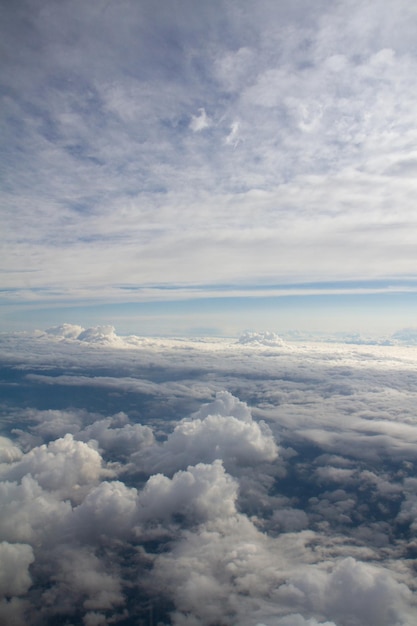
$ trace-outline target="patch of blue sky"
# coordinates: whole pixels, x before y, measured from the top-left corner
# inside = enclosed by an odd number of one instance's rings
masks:
[[[9,326],[12,318],[16,327],[44,328],[59,324],[63,321],[88,326],[100,324],[113,324],[122,333],[153,335],[195,335],[198,328],[216,328],[219,336],[238,335],[245,330],[269,330],[280,333],[293,330],[315,331],[323,333],[360,332],[383,336],[407,327],[414,327],[417,314],[417,293],[392,294],[388,293],[367,293],[363,294],[331,294],[235,297],[225,296],[138,302],[88,303],[81,301],[67,300],[46,305],[29,303],[16,309],[3,311],[3,319]]]

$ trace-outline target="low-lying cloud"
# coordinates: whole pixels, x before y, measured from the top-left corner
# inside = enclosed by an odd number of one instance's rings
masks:
[[[58,331],[2,337],[2,433],[0,439],[0,622],[13,625],[70,623],[76,625],[157,623],[178,626],[393,626],[411,626],[417,618],[414,569],[417,493],[415,474],[417,435],[415,424],[416,355],[413,348],[282,342],[272,334],[247,335],[240,342],[214,341],[146,340],[139,337],[119,338],[113,329],[89,329],[64,325]]]

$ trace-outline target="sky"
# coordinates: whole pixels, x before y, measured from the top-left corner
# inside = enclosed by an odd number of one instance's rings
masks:
[[[417,153],[417,61],[416,57],[417,7],[407,0],[274,1],[216,0],[209,2],[146,0],[63,0],[4,0],[0,8],[1,148],[1,288],[0,325],[5,330],[44,328],[66,322],[87,327],[113,323],[121,332],[152,335],[238,335],[246,329],[391,333],[413,326],[417,308],[416,187]]]
[[[119,335],[110,327],[85,327],[67,323],[44,331],[0,333],[0,623],[9,626],[157,626],[414,626],[417,621],[417,589],[415,573],[417,542],[417,426],[417,346],[288,341],[271,332],[245,333],[238,338],[157,338]]]

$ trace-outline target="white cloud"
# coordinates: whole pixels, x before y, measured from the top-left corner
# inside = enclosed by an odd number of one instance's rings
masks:
[[[238,342],[245,345],[252,344],[257,345],[272,346],[272,347],[285,345],[283,340],[275,333],[269,331],[257,332],[246,331],[239,338]]]
[[[54,336],[62,338],[74,339],[78,339],[79,335],[85,330],[81,326],[72,324],[64,323],[64,324],[46,329],[45,333]]]
[[[18,447],[14,445],[12,441],[6,437],[0,436],[0,463],[8,463],[18,461],[22,455],[22,451]]]
[[[238,121],[234,121],[231,125],[230,127],[230,131],[225,140],[225,143],[229,145],[233,145],[235,149],[239,143],[239,131],[240,125]]]
[[[2,468],[2,475],[5,480],[20,480],[27,475],[32,476],[43,489],[60,493],[63,498],[70,498],[77,500],[82,496],[86,488],[99,481],[99,479],[112,474],[110,470],[105,469],[100,454],[91,446],[83,442],[75,441],[71,433],[46,445],[42,445],[31,450],[18,461],[11,465]]]
[[[280,602],[302,604],[310,611],[321,614],[334,619],[336,623],[350,623],[360,626],[387,626],[395,623],[406,624],[409,617],[406,606],[411,594],[410,590],[404,585],[400,584],[385,570],[363,563],[358,562],[350,557],[339,562],[331,572],[320,571],[317,567],[307,568],[305,572],[291,579],[276,592]]]
[[[124,483],[117,481],[108,482],[103,481],[89,492],[83,502],[74,509],[72,522],[76,529],[75,534],[92,542],[103,540],[126,539],[131,535],[133,526],[137,518],[137,489],[127,487]]]
[[[189,522],[213,520],[219,517],[225,519],[236,514],[235,502],[237,497],[238,484],[224,470],[221,461],[216,460],[211,465],[200,463],[195,466],[189,466],[186,471],[179,471],[170,479],[160,473],[151,476],[138,498],[138,513],[140,521],[168,520],[175,514],[182,516]]]
[[[26,412],[25,419],[36,422],[30,429],[33,434],[49,440],[57,439],[64,436],[69,433],[74,434],[78,432],[82,427],[83,422],[88,419],[88,412],[84,411],[70,410],[64,411],[51,409],[43,411],[30,410]]]
[[[175,545],[171,553],[160,555],[156,560],[153,575],[155,587],[163,586],[175,601],[176,611],[173,615],[173,624],[187,624],[187,614],[192,614],[196,624],[207,624],[223,619],[233,623],[240,622],[238,616],[245,616],[245,609],[251,613],[252,600],[270,588],[270,578],[277,580],[279,573],[273,574],[271,559],[264,537],[258,532],[248,520],[241,516],[236,516],[224,521],[221,527],[218,523],[214,529],[204,527],[195,533],[186,533],[182,540]]]
[[[331,575],[327,584],[326,599],[331,608],[342,620],[351,615],[355,616],[358,624],[377,626],[390,625],[394,623],[406,623],[407,617],[403,610],[404,605],[411,596],[410,590],[397,582],[387,571],[376,568],[364,563],[357,563],[353,558],[348,558],[339,563]]]
[[[147,450],[147,455],[139,458],[139,463],[143,457],[147,470],[169,472],[199,462],[210,463],[216,459],[221,459],[228,470],[242,466],[252,465],[275,460],[279,451],[267,423],[253,421],[248,406],[227,392],[219,392],[213,402],[204,406],[190,418],[183,418],[161,446],[156,446]]]
[[[221,52],[215,60],[214,66],[214,70],[216,77],[221,83],[224,88],[232,92],[238,92],[247,81],[251,80],[254,71],[256,66],[255,50],[245,46],[240,48],[236,51],[232,50]]]
[[[116,335],[114,327],[109,325],[103,326],[92,327],[85,329],[79,325],[67,324],[49,328],[45,331],[47,335],[61,339],[77,340],[91,344],[107,345],[116,347],[125,345],[124,344],[122,339]]]
[[[204,108],[200,108],[198,116],[192,115],[190,123],[190,127],[193,132],[199,132],[211,126],[212,122],[209,117],[208,117]]]
[[[0,485],[0,498],[2,505],[0,512],[0,531],[2,539],[12,543],[29,543],[33,545],[42,545],[46,542],[52,542],[60,528],[65,527],[71,512],[71,507],[68,501],[61,501],[47,491],[43,490],[32,476],[27,475],[22,478],[21,483],[2,481]]]

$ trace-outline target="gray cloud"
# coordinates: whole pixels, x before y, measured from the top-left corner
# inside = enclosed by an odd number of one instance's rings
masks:
[[[12,544],[2,541],[0,544],[0,559],[2,564],[2,568],[0,578],[0,597],[24,595],[31,586],[32,582],[28,569],[30,564],[34,561],[33,551],[30,545],[24,544]]]

